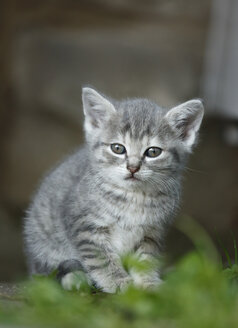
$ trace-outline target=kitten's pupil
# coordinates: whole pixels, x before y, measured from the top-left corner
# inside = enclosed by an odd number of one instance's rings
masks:
[[[162,150],[161,148],[157,147],[152,147],[148,149],[147,149],[145,153],[145,156],[150,157],[157,157],[161,154]]]
[[[114,153],[119,154],[124,154],[126,151],[126,149],[123,145],[119,144],[111,144],[111,148]]]

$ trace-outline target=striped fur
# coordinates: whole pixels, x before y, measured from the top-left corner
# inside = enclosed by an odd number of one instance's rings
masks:
[[[70,273],[81,270],[86,274],[88,280],[106,292],[114,292],[119,289],[123,290],[131,282],[144,287],[156,286],[160,281],[157,270],[144,274],[139,274],[133,271],[126,272],[121,263],[121,255],[128,253],[135,253],[139,259],[152,259],[158,257],[166,228],[171,223],[179,204],[181,174],[196,137],[203,115],[203,106],[199,100],[193,100],[168,111],[145,99],[132,99],[119,102],[107,99],[92,89],[83,88],[83,101],[85,116],[86,145],[58,166],[46,177],[35,195],[26,215],[24,229],[26,251],[30,272],[46,274],[59,267],[59,276],[68,288],[72,277]],[[114,142],[126,146],[126,153],[122,155],[114,154],[109,146]],[[145,157],[145,151],[150,147],[158,147],[162,149],[161,155],[156,158]],[[139,171],[134,174],[137,180],[128,178],[132,175],[127,168],[129,166],[139,166]]]

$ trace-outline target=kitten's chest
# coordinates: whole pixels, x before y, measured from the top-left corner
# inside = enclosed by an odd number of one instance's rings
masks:
[[[120,226],[128,230],[132,230],[139,226],[144,226],[154,224],[158,221],[159,215],[159,200],[155,198],[153,199],[144,195],[140,193],[130,193],[132,194],[127,194],[123,201],[120,201],[115,204],[108,203],[110,210],[112,210],[114,215],[117,219]]]
[[[112,227],[110,233],[110,241],[112,246],[117,253],[121,255],[130,252],[134,252],[135,248],[140,242],[143,239],[144,235],[143,229],[140,227],[134,227],[133,229],[127,230],[123,228],[118,225]]]
[[[114,209],[118,221],[114,223],[111,227],[111,242],[112,246],[116,249],[119,254],[127,253],[135,250],[135,247],[139,245],[141,240],[144,238],[145,231],[147,230],[147,226],[154,226],[156,229],[157,221],[158,211],[155,210],[155,207],[151,206],[151,201],[140,195],[133,195],[133,197],[128,197],[127,201],[123,203],[119,204]]]

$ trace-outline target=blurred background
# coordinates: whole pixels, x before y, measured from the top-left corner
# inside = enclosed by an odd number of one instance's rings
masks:
[[[31,197],[43,174],[83,142],[82,123],[81,86],[89,84],[106,94],[119,99],[123,97],[149,97],[162,106],[170,107],[194,97],[201,97],[205,99],[206,115],[201,131],[200,143],[190,161],[185,176],[181,215],[185,214],[197,220],[208,232],[216,242],[218,235],[229,252],[233,255],[233,236],[238,240],[238,49],[238,2],[230,0],[112,0],[43,0],[39,1],[21,0],[0,0],[0,193],[0,281],[12,281],[26,275],[22,238],[22,219]],[[168,236],[167,249],[172,258],[179,256],[192,246],[190,241],[173,226]]]

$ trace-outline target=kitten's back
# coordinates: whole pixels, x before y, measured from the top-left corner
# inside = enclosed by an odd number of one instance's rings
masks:
[[[47,174],[35,195],[29,208],[25,220],[25,227],[24,231],[25,243],[25,250],[27,254],[29,271],[32,273],[49,273],[54,268],[55,264],[72,256],[72,251],[64,225],[61,219],[64,208],[67,204],[68,195],[73,191],[75,185],[78,185],[89,169],[89,157],[87,148],[85,147],[79,150],[61,163]],[[48,264],[42,262],[37,265],[36,255],[45,260]],[[63,253],[62,250],[62,245],[65,245]],[[49,262],[52,265],[49,267]]]

